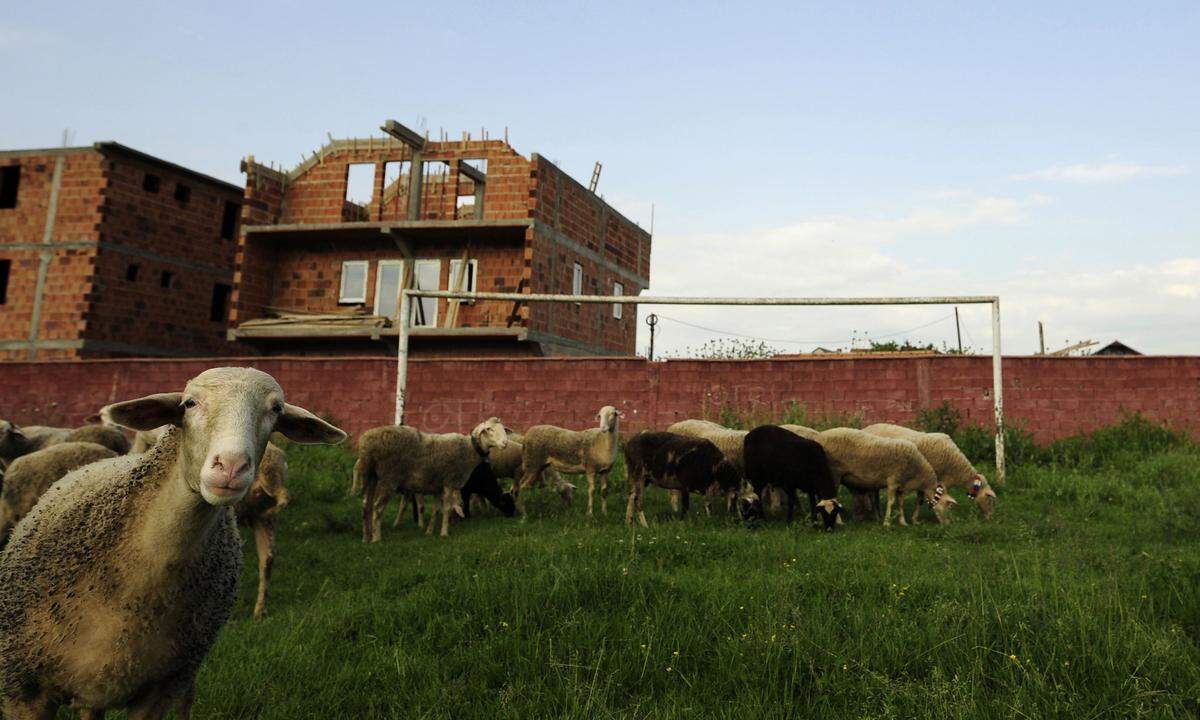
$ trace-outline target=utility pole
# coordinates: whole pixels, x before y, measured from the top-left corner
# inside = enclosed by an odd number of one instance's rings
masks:
[[[654,358],[654,352],[655,332],[658,321],[658,316],[652,312],[646,319],[646,323],[650,329],[650,340],[648,358],[652,362]]]
[[[1039,343],[1040,352],[1038,353],[1041,355],[1045,355],[1044,333],[1044,329],[1042,321],[1038,321]]]
[[[955,316],[958,352],[961,356],[963,352],[961,337],[961,330],[959,318],[959,311],[957,306],[954,309]]]

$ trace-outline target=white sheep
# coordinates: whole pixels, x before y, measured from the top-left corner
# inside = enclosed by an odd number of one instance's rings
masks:
[[[603,406],[598,413],[599,427],[578,431],[573,431],[549,425],[537,425],[528,429],[524,436],[522,460],[525,475],[513,488],[514,497],[519,497],[520,490],[531,485],[548,467],[560,472],[585,474],[588,482],[588,516],[592,515],[597,475],[600,481],[601,512],[606,514],[607,477],[617,457],[619,419],[624,415],[613,406]]]
[[[386,426],[368,430],[360,437],[353,479],[353,491],[361,490],[363,494],[363,542],[381,541],[380,517],[393,494],[420,495],[441,495],[442,515],[441,537],[448,536],[451,509],[462,514],[460,490],[470,478],[472,471],[485,460],[492,448],[505,448],[507,441],[505,428],[498,418],[493,417],[477,425],[468,436],[456,433],[427,434],[409,426]],[[434,522],[430,521],[427,532],[432,532]]]
[[[984,476],[978,473],[950,436],[944,433],[926,433],[894,424],[881,423],[867,426],[863,431],[883,437],[907,440],[914,443],[933,468],[941,484],[946,487],[962,487],[974,501],[985,519],[990,518],[996,502],[996,494]],[[914,513],[914,523],[920,508],[919,503]]]
[[[67,698],[90,717],[101,717],[107,709],[128,708],[130,718],[161,718],[175,705],[179,718],[189,717],[197,671],[227,619],[236,598],[243,553],[232,510],[250,486],[272,430],[300,442],[341,442],[346,434],[303,409],[285,403],[282,389],[270,375],[250,368],[215,368],[190,379],[183,392],[163,393],[109,406],[108,411],[119,424],[136,429],[173,426],[149,453],[114,458],[85,466],[55,484],[17,526],[0,558],[0,694],[8,718],[51,718]]]
[[[32,509],[42,495],[56,482],[72,471],[96,461],[116,457],[117,453],[110,449],[94,443],[80,442],[70,442],[56,444],[16,458],[8,469],[3,487],[0,491],[0,548],[4,545],[12,528]]]
[[[819,433],[817,440],[824,448],[835,479],[854,490],[887,489],[888,498],[883,525],[890,525],[893,507],[898,506],[900,511],[899,520],[901,525],[907,525],[903,511],[903,498],[905,493],[915,491],[918,495],[918,503],[924,499],[931,503],[939,522],[948,522],[947,512],[956,503],[938,482],[936,473],[914,444],[908,441],[880,437],[860,430],[848,428],[835,428]]]

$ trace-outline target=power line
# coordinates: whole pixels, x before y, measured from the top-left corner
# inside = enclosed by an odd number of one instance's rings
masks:
[[[762,337],[708,327],[684,321],[657,313],[659,318],[697,329],[719,334],[764,342],[796,344],[800,345],[805,344],[836,344],[846,342],[853,342],[854,338],[835,340],[800,340]],[[879,339],[893,337],[917,331],[947,321],[955,316],[951,314],[928,323],[906,330],[875,336],[874,339]]]

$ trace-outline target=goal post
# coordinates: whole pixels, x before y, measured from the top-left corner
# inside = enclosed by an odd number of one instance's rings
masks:
[[[395,424],[402,425],[407,395],[407,379],[410,330],[410,309],[413,298],[436,298],[465,301],[492,300],[523,303],[542,302],[639,305],[756,306],[839,306],[950,305],[987,304],[991,306],[993,399],[995,430],[996,484],[1005,484],[1005,461],[1001,353],[1000,300],[998,296],[843,297],[743,297],[619,296],[453,291],[404,289],[401,293],[398,311],[397,381],[395,403]]]

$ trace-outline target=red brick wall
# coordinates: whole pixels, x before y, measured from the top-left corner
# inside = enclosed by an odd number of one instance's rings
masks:
[[[62,159],[63,167],[51,243],[96,243],[101,220],[100,199],[106,181],[103,156],[90,149],[68,151],[49,151],[0,159],[0,165],[20,165],[21,171],[16,208],[0,210],[0,259],[12,260],[6,304],[0,306],[0,341],[23,341],[29,339],[41,249],[17,247],[43,243],[56,161]],[[95,247],[67,249],[52,249],[37,335],[39,340],[74,340],[80,338],[85,326],[84,312],[92,284],[92,260],[96,253]],[[37,359],[73,358],[78,351],[71,348],[51,349],[37,350]],[[0,360],[24,360],[28,354],[26,349],[0,350]]]
[[[529,270],[534,292],[571,294],[575,262],[583,268],[583,294],[610,295],[614,293],[614,283],[621,283],[625,295],[636,295],[646,287],[556,240],[556,232],[638,277],[649,277],[651,239],[648,233],[615,211],[602,200],[543,157],[535,155],[533,160],[534,174],[534,199],[532,215],[538,224],[532,234]],[[633,354],[636,350],[637,314],[635,306],[626,306],[621,319],[614,318],[612,305],[570,305],[541,303],[530,309],[530,327],[616,354]]]
[[[496,414],[514,429],[545,422],[579,428],[593,425],[598,407],[611,403],[627,413],[624,434],[648,427],[662,428],[681,418],[715,416],[723,406],[780,414],[792,402],[802,403],[813,413],[856,413],[868,421],[910,422],[919,410],[948,400],[961,410],[967,424],[991,423],[991,362],[987,357],[945,358],[911,359],[648,362],[637,358],[418,360],[411,363],[408,422],[429,431],[465,431],[484,418]],[[11,363],[0,366],[0,418],[26,423],[75,424],[107,402],[180,388],[188,377],[217,364],[248,364],[273,374],[282,385],[290,401],[335,420],[352,433],[392,422],[395,358],[274,358],[200,360],[105,360],[52,363]],[[1074,358],[1011,357],[1004,362],[1006,419],[1024,424],[1042,442],[1115,422],[1123,411],[1138,411],[1200,436],[1200,357]]]
[[[155,347],[167,354],[192,355],[224,355],[245,351],[226,339],[226,321],[209,319],[215,284],[232,285],[237,233],[222,239],[221,228],[226,202],[243,203],[238,191],[157,165],[116,156],[108,161],[103,223],[91,305],[87,315],[86,339],[128,345],[145,350],[88,350],[89,357],[154,354]],[[149,192],[142,187],[147,172],[160,178],[158,192]],[[177,184],[191,189],[186,202],[175,199]],[[128,266],[138,265],[136,280],[125,279]],[[162,287],[163,273],[171,273],[170,287]]]
[[[378,201],[384,181],[385,163],[411,161],[411,149],[399,142],[360,140],[357,148],[341,146],[325,150],[320,161],[287,185],[283,195],[282,211],[277,222],[281,224],[342,222],[347,219],[345,201],[349,165],[367,163],[375,166],[374,176],[375,200],[361,220],[407,220],[407,198],[393,198],[380,209]],[[530,177],[529,162],[504,142],[498,140],[474,141],[429,142],[421,153],[426,162],[447,161],[450,171],[439,181],[423,186],[420,220],[453,220],[456,216],[456,199],[460,190],[464,193],[473,192],[473,186],[465,178],[463,187],[459,188],[458,160],[487,158],[487,181],[484,196],[484,219],[514,219],[528,217]]]

